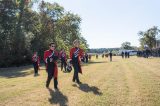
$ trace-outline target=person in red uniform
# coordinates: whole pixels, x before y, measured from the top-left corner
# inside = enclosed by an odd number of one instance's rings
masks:
[[[88,62],[88,57],[89,57],[87,52],[86,54],[85,52],[85,59],[87,64]]]
[[[66,56],[66,54],[64,50],[63,48],[60,53],[61,66],[61,72],[63,70],[63,66],[66,73],[66,64],[67,66],[66,59],[67,61]]]
[[[71,59],[74,70],[73,80],[71,81],[75,82],[76,80],[76,83],[81,84],[80,80],[79,79],[78,73],[80,73],[82,74],[81,64],[80,66],[81,59],[83,56],[83,51],[80,47],[79,49],[79,44],[80,44],[78,40],[75,40],[73,43],[74,47],[72,49],[71,47],[70,54],[70,59]]]
[[[49,48],[49,50],[46,50],[44,53],[44,59],[46,66],[46,70],[48,74],[47,80],[46,83],[46,88],[49,88],[49,85],[52,78],[54,78],[54,88],[57,89],[58,89],[57,84],[58,86],[58,79],[57,81],[58,75],[58,70],[57,61],[59,57],[59,54],[55,49],[56,46],[55,43],[50,43]]]
[[[32,57],[32,61],[34,69],[34,76],[38,76],[38,73],[40,61],[39,55],[38,57],[37,52],[34,52],[33,56]]]

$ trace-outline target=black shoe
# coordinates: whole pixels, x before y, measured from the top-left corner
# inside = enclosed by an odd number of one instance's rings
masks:
[[[55,90],[59,90],[59,88],[58,87],[54,87]]]
[[[82,84],[82,82],[78,81],[77,80],[77,84]]]
[[[46,86],[47,90],[49,87],[49,85],[47,83]]]
[[[75,82],[75,79],[72,79],[72,82]]]

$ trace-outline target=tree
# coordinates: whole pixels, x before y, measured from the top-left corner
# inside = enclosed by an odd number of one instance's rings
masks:
[[[143,49],[145,48],[145,46],[149,47],[149,49],[154,49],[152,48],[156,47],[156,36],[160,33],[160,29],[159,31],[158,27],[154,26],[153,27],[148,29],[149,30],[142,32],[144,31],[139,31],[138,35],[140,36],[140,43]]]
[[[121,48],[123,49],[130,50],[134,48],[132,47],[130,42],[125,42],[121,44]]]
[[[88,46],[87,42],[80,32],[80,27],[81,19],[79,15],[71,13],[72,12],[67,12],[63,7],[56,3],[50,3],[42,1],[39,5],[39,12],[34,11],[31,7],[37,0],[24,0],[1,0],[0,5],[4,8],[0,8],[0,43],[0,67],[16,66],[23,65],[27,63],[31,63],[31,58],[33,51],[37,51],[42,59],[43,58],[43,54],[46,49],[48,49],[48,44],[51,42],[55,42],[58,50],[62,49],[62,48],[66,50],[67,54],[69,54],[69,51],[72,46],[72,42],[76,39],[80,39],[81,43],[81,47],[85,50],[87,50]]]

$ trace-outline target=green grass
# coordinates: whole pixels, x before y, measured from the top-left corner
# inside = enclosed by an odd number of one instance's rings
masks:
[[[83,68],[83,74],[79,76],[83,84],[79,85],[72,82],[73,71],[70,73],[64,73],[59,70],[59,86],[60,90],[56,92],[53,88],[53,83],[50,84],[50,89],[45,89],[45,83],[47,76],[45,71],[43,66],[42,69],[44,70],[40,70],[40,76],[36,77],[33,77],[33,70],[32,66],[10,69],[6,70],[0,70],[0,105],[9,106],[43,106],[58,105],[63,106],[67,105],[72,106],[128,106],[160,106],[160,58],[152,58],[146,59],[142,58],[132,57],[129,59],[121,59],[121,57],[113,57],[113,62],[109,62],[108,59],[94,59],[88,64],[84,64],[82,70]]]

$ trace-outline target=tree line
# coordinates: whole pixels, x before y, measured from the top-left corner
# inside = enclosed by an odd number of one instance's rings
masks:
[[[157,26],[154,26],[150,28],[145,31],[139,31],[138,34],[140,38],[139,40],[140,42],[141,47],[142,51],[144,49],[149,49],[150,50],[158,48],[157,47],[158,40],[160,40],[160,35],[159,37],[160,33],[160,28],[159,30]]]
[[[71,12],[67,11],[61,6],[57,3],[53,3],[45,2],[43,0],[39,3],[38,4],[38,10],[33,9],[33,4],[38,3],[28,0],[1,0],[0,3],[0,67],[18,66],[31,63],[31,57],[33,53],[34,52],[38,52],[39,56],[43,59],[43,54],[46,49],[48,49],[48,46],[50,42],[54,42],[57,46],[57,50],[65,49],[65,50],[69,55],[69,51],[72,46],[72,42],[76,39],[78,39],[82,42],[80,46],[85,50],[89,49],[88,48],[88,45],[86,39],[82,36],[80,26],[81,20],[82,20],[80,16]]]

